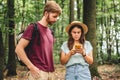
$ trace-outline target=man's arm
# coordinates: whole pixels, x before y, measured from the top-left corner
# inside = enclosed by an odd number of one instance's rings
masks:
[[[36,76],[39,75],[40,70],[35,66],[34,66],[28,58],[24,50],[24,48],[28,45],[30,41],[23,38],[21,38],[17,46],[16,47],[15,51],[16,53],[19,57],[26,65],[27,66],[34,77],[38,77]]]

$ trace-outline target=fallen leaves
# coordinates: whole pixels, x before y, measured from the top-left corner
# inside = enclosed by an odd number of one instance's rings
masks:
[[[101,79],[97,77],[93,77],[95,78],[92,80],[120,80],[120,65],[101,65],[99,66],[98,67],[98,71],[101,77]],[[27,75],[26,77],[27,71],[28,71],[26,67],[20,66],[18,66],[17,69],[17,76],[9,77],[5,77],[4,80],[27,80]],[[55,77],[54,75],[55,79],[56,80],[66,80],[64,79],[65,77],[65,73],[66,69],[65,71],[65,66],[58,64],[56,65],[55,66],[55,73],[54,71]]]

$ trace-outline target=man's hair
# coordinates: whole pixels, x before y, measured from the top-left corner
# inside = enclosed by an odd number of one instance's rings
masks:
[[[55,1],[47,1],[47,3],[45,5],[43,13],[45,13],[45,11],[49,12],[58,13],[60,15],[62,12],[62,10],[60,6],[59,7],[59,3],[58,5]]]

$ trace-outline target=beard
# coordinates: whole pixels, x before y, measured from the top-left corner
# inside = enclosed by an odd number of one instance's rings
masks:
[[[49,14],[46,20],[47,21],[49,25],[52,25],[56,22],[54,21],[50,21],[50,19]]]
[[[53,25],[55,23],[51,21],[48,21],[49,26],[50,25]]]

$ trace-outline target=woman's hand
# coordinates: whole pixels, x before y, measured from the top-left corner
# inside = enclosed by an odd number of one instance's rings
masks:
[[[79,53],[84,56],[85,54],[85,50],[82,44],[78,44],[74,46],[75,48],[75,53]]]
[[[76,52],[76,50],[72,49],[70,52],[71,55],[74,55]]]

